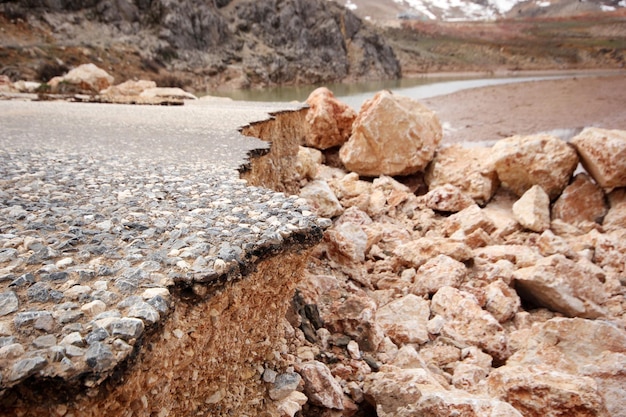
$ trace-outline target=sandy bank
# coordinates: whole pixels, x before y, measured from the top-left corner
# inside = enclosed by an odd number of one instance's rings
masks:
[[[626,91],[626,74],[601,77],[592,77],[539,81],[479,88],[461,91],[456,93],[423,100],[423,104],[436,111],[445,127],[444,141],[449,142],[472,141],[490,141],[517,134],[526,134],[557,129],[577,129],[587,126],[593,126],[616,129],[626,129],[626,97],[623,92]]]

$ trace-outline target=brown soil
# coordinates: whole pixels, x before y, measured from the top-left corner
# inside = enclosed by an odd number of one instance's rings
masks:
[[[520,83],[471,89],[422,101],[426,106],[437,112],[445,129],[444,139],[447,143],[466,141],[470,142],[491,141],[518,134],[530,134],[561,129],[566,137],[587,126],[626,130],[626,73],[621,73],[617,75],[585,77]]]

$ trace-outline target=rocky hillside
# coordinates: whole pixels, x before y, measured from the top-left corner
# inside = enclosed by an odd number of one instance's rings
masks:
[[[400,76],[400,66],[392,50],[372,27],[341,6],[323,1],[281,0],[258,2],[244,0],[203,2],[156,0],[91,1],[85,2],[66,1],[52,2],[34,0],[29,2],[3,1],[0,5],[0,71],[14,79],[35,79],[44,81],[82,63],[95,62],[114,75],[119,82],[133,77],[155,79],[163,84],[185,86],[196,91],[221,86],[242,87],[276,84],[316,83],[356,79],[394,78]]]

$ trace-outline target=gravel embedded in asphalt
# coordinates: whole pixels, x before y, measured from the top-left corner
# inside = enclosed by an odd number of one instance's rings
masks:
[[[258,187],[249,187],[236,173],[249,150],[267,146],[263,142],[241,136],[236,129],[250,121],[264,119],[272,108],[244,103],[199,104],[171,108],[59,103],[0,102],[0,339],[0,387],[10,387],[31,376],[71,378],[84,373],[109,371],[131,354],[135,342],[152,326],[165,318],[173,306],[170,291],[175,284],[213,283],[268,250],[276,250],[285,240],[318,230],[325,225],[308,210],[302,199]]]

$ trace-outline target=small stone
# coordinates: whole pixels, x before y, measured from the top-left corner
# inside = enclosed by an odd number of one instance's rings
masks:
[[[435,187],[422,197],[422,200],[427,207],[433,210],[448,212],[458,212],[476,203],[469,195],[464,193],[460,188],[450,184],[446,184],[442,186]]]
[[[87,350],[85,353],[85,361],[88,366],[96,371],[101,372],[110,369],[115,363],[115,357],[111,350],[107,345],[100,342],[94,342]]]
[[[65,345],[65,352],[67,357],[80,357],[85,355],[85,349],[72,345]]]
[[[19,301],[15,292],[11,291],[7,291],[0,294],[0,316],[4,316],[14,312],[18,309],[19,305]]]
[[[50,361],[55,362],[59,362],[66,358],[66,354],[65,347],[56,345],[55,346],[51,346],[48,350],[48,357]]]
[[[262,376],[263,381],[267,383],[274,383],[276,380],[277,376],[277,372],[271,369],[267,368],[265,368],[263,373]]]
[[[60,324],[72,323],[83,317],[84,313],[82,311],[74,310],[69,310],[67,311],[55,312],[53,316]]]
[[[312,404],[331,409],[344,410],[343,399],[343,390],[331,373],[329,369],[324,363],[317,361],[313,361],[304,364],[299,367],[299,371],[304,381],[304,391]]]
[[[33,301],[45,302],[49,300],[50,296],[50,288],[51,290],[50,284],[43,282],[37,282],[28,288],[27,293],[28,298]]]
[[[94,316],[105,311],[106,309],[106,305],[103,301],[99,300],[94,300],[80,307],[80,310],[89,315]]]
[[[148,324],[153,324],[159,321],[160,317],[159,313],[153,306],[148,303],[142,301],[131,306],[128,311],[128,316],[140,318]]]
[[[520,199],[513,204],[512,209],[514,215],[517,221],[524,227],[532,231],[540,233],[550,228],[550,199],[541,186],[537,185],[533,185],[530,189],[525,192]]]
[[[84,296],[91,292],[91,287],[87,286],[79,285],[75,285],[69,289],[64,292],[64,296],[69,300],[76,300],[80,299]]]
[[[69,274],[66,272],[53,272],[51,273],[42,275],[42,279],[44,280],[53,281],[64,281],[68,279],[69,279]]]
[[[63,346],[72,345],[76,346],[81,347],[85,346],[85,341],[82,336],[79,332],[73,332],[64,337],[59,344]]]
[[[340,215],[344,210],[339,201],[327,182],[320,180],[310,182],[300,190],[300,195],[307,200],[312,208],[319,216],[331,218]]]
[[[47,365],[47,360],[39,356],[33,356],[35,357],[27,358],[23,359],[15,363],[12,367],[8,379],[9,382],[13,382],[24,379],[42,369]]]
[[[409,294],[381,307],[376,313],[376,321],[384,331],[386,335],[390,337],[394,343],[400,346],[409,343],[422,344],[429,340],[426,327],[430,314],[429,301],[423,299],[413,294]]]
[[[33,346],[39,349],[47,348],[53,346],[57,344],[57,340],[55,336],[53,335],[44,335],[36,338],[32,341]]]
[[[292,392],[296,390],[302,378],[299,374],[292,372],[278,375],[273,385],[269,390],[269,395],[271,399],[277,401],[286,398]]]
[[[35,281],[35,276],[31,273],[27,273],[20,276],[13,281],[9,286],[12,287],[19,287],[32,285]]]
[[[135,318],[123,318],[119,320],[112,323],[111,328],[111,332],[112,336],[117,336],[125,340],[135,339],[142,335],[144,330],[144,325],[142,320]]]
[[[18,330],[24,326],[33,323],[38,320],[43,319],[48,319],[52,320],[52,313],[45,311],[28,311],[30,312],[17,313],[14,319],[14,325]]]
[[[8,335],[1,337],[0,338],[0,348],[5,346],[11,344],[15,343],[15,337],[10,335],[10,333],[9,331],[9,335]]]
[[[166,299],[160,296],[155,296],[148,300],[147,303],[156,309],[159,313],[164,314],[169,310],[169,305]]]
[[[356,360],[361,359],[361,353],[357,342],[353,340],[351,340],[348,344],[346,348],[351,358]]]
[[[567,223],[575,225],[586,222],[593,222],[600,223],[608,211],[605,194],[599,186],[592,182],[590,178],[586,175],[581,173],[575,176],[574,180],[565,188],[563,192],[553,205],[551,214],[553,219],[560,219]]]
[[[167,300],[168,299],[170,298],[170,293],[168,289],[160,287],[155,287],[157,288],[149,288],[144,291],[141,295],[143,299],[148,300],[156,296],[159,296]]]
[[[90,345],[96,342],[102,341],[106,339],[109,335],[108,331],[104,328],[96,328],[85,337],[85,340],[88,345]]]
[[[21,344],[17,343],[11,343],[0,348],[0,359],[14,359],[20,357],[24,354],[25,350]]]

